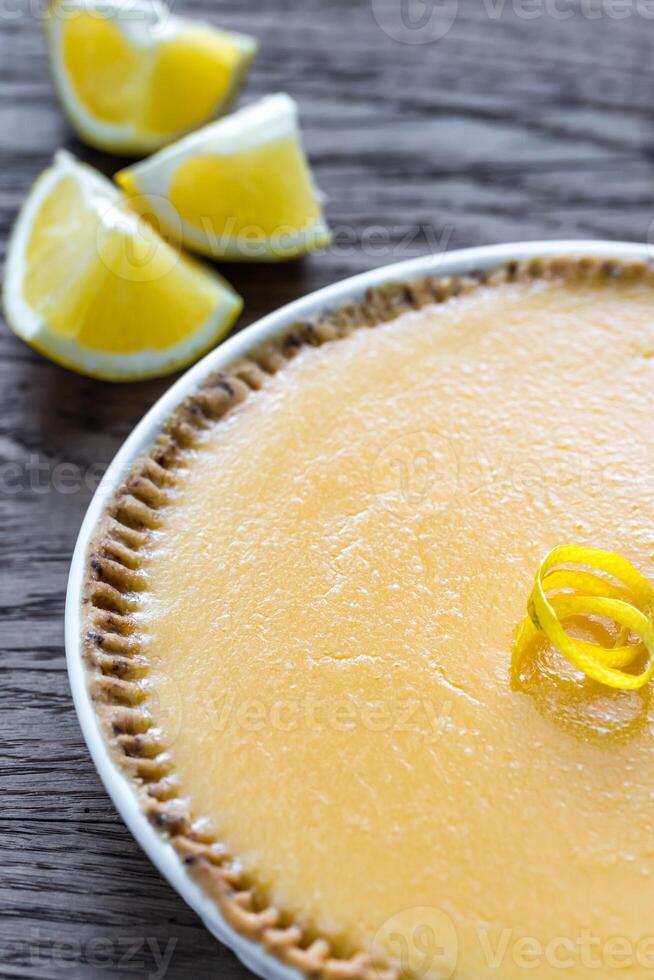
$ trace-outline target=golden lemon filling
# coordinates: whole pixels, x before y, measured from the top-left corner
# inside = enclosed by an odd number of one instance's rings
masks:
[[[654,577],[654,329],[651,283],[635,279],[598,284],[542,280],[488,287],[316,348],[306,348],[209,431],[182,465],[173,504],[164,511],[147,560],[148,587],[139,616],[147,642],[153,710],[162,721],[183,796],[240,860],[263,894],[344,954],[370,950],[421,976],[483,978],[608,976],[619,962],[621,976],[645,977],[654,966],[654,716],[650,690],[614,691],[587,679],[539,636],[521,664],[521,684],[510,685],[511,649],[541,558],[566,540],[621,553],[651,581]],[[595,641],[609,630],[598,618],[579,628]]]

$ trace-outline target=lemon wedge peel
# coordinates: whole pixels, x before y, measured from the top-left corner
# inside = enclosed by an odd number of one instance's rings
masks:
[[[290,96],[280,93],[266,97],[189,135],[152,156],[117,173],[114,179],[125,193],[135,198],[135,208],[154,215],[165,234],[190,250],[209,257],[237,261],[281,261],[295,258],[328,245],[332,237],[322,211],[323,196],[316,186],[301,141],[297,105]]]
[[[242,311],[242,300],[221,276],[169,245],[127,205],[114,184],[64,151],[58,152],[52,164],[35,182],[16,220],[9,240],[2,292],[6,320],[15,334],[48,358],[78,373],[111,381],[139,380],[163,375],[184,367],[213,347],[226,334]],[[57,223],[62,214],[67,221]]]
[[[222,30],[214,25],[173,15],[161,0],[133,0],[127,7],[122,0],[53,0],[44,21],[52,77],[62,106],[73,128],[87,144],[112,153],[147,154],[155,151],[228,110],[242,87],[257,50],[257,40],[247,35]]]
[[[555,648],[588,677],[606,686],[623,691],[640,689],[654,677],[654,591],[646,578],[627,560],[619,554],[583,546],[565,545],[553,549],[542,561],[528,602],[528,614],[519,626],[512,654],[511,677],[514,685],[519,684],[521,667],[528,647],[538,634],[544,634]],[[593,616],[614,621],[621,629],[614,647],[608,648],[570,636],[561,622],[572,615]],[[648,661],[641,673],[634,674],[624,671],[646,652]],[[581,565],[594,571],[565,567],[570,565]],[[628,642],[631,633],[640,639],[635,643]]]

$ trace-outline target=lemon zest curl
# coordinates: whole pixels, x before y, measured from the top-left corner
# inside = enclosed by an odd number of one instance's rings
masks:
[[[527,649],[538,634],[544,634],[555,648],[588,677],[611,688],[627,691],[639,689],[649,682],[654,673],[654,590],[646,578],[627,560],[618,554],[594,548],[572,545],[555,547],[541,562],[528,603],[528,614],[519,626],[512,654],[511,675],[514,684],[519,684],[521,668]],[[614,646],[606,647],[571,636],[562,625],[563,620],[578,615],[613,620],[621,629]],[[625,670],[646,652],[646,665],[640,673],[630,673]],[[582,566],[592,570],[564,567],[569,565]],[[638,642],[629,642],[633,633],[638,637]]]

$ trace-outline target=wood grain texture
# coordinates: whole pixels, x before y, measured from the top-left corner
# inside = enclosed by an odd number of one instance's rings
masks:
[[[228,27],[255,33],[262,42],[245,98],[285,89],[300,102],[306,143],[321,186],[329,196],[328,215],[337,235],[330,251],[288,266],[231,266],[226,272],[247,300],[242,326],[287,301],[349,274],[433,250],[527,238],[592,237],[644,240],[652,235],[654,176],[654,4],[549,2],[403,3],[398,0],[186,0],[176,0],[174,11],[197,13]],[[0,343],[0,977],[44,978],[143,977],[244,980],[248,972],[217,944],[141,854],[105,795],[83,744],[69,695],[63,652],[64,589],[72,547],[94,484],[121,442],[169,381],[114,387],[74,376],[39,358],[2,327]],[[120,163],[77,144],[59,112],[48,76],[39,13],[45,4],[18,0],[0,6],[0,259],[20,200],[57,147],[65,145],[109,174]],[[441,38],[428,41],[448,19],[453,25]]]

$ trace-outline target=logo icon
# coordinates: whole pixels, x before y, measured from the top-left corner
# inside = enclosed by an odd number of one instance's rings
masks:
[[[384,507],[396,513],[407,513],[423,507],[429,507],[441,511],[446,509],[455,497],[459,481],[458,460],[454,446],[448,438],[434,430],[418,430],[404,433],[391,440],[379,453],[373,463],[371,476],[374,493],[382,500]]]
[[[435,42],[445,37],[454,24],[458,14],[458,0],[372,0],[373,15],[380,28],[392,39],[408,45],[421,45]]]
[[[382,974],[381,964],[391,964],[399,969],[401,976],[418,980],[451,980],[457,968],[459,946],[457,932],[451,917],[441,909],[427,906],[404,909],[387,919],[376,934],[372,942],[371,953],[374,962],[379,965],[380,978]]]

